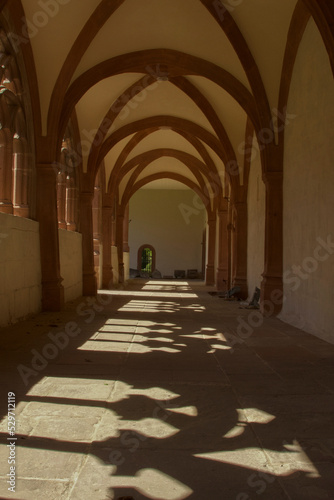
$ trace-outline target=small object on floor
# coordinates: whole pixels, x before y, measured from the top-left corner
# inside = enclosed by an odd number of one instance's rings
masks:
[[[249,309],[259,309],[260,305],[259,306],[260,294],[260,289],[257,287],[255,287],[255,290],[252,299],[249,303],[242,303],[240,307],[240,308]]]
[[[185,270],[174,270],[174,275],[175,279],[184,279],[186,278],[186,274]]]
[[[162,279],[162,275],[160,271],[156,269],[156,271],[155,269],[152,273],[152,278],[155,279]]]
[[[226,292],[222,294],[219,294],[219,298],[223,298],[225,300],[238,300],[238,298],[234,296],[237,295],[240,293],[241,289],[239,286],[236,286]]]
[[[198,270],[196,269],[188,269],[187,272],[187,279],[198,279]]]

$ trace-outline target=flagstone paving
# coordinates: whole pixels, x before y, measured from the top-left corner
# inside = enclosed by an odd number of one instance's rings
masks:
[[[334,499],[334,346],[274,318],[264,319],[255,311],[241,309],[238,302],[227,302],[209,294],[210,289],[199,282],[132,280],[124,289],[103,292],[97,299],[85,298],[70,304],[60,313],[44,313],[2,330],[1,397],[0,498],[22,500],[102,500],[128,497],[137,500],[235,500],[270,499],[311,500]],[[8,393],[15,393],[15,435],[8,434]],[[15,491],[9,491],[10,453],[15,462]]]

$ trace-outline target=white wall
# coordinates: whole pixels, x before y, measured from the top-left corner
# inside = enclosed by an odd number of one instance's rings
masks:
[[[334,342],[334,286],[334,248],[320,250],[318,238],[334,242],[334,84],[328,56],[315,24],[312,19],[307,28],[299,50],[293,77],[288,105],[288,122],[286,133],[284,181],[284,257],[285,283],[284,288],[286,299],[281,315],[281,319],[329,341]]]
[[[198,197],[191,189],[177,190],[142,189],[137,192],[130,201],[130,218],[131,222],[129,226],[130,267],[137,270],[137,251],[143,244],[150,244],[156,249],[156,268],[164,275],[173,275],[175,270],[197,269],[201,273],[202,263],[202,245],[203,229],[205,224],[206,212],[204,208],[198,208]]]
[[[39,224],[31,220],[15,216],[0,213],[0,326],[4,326],[25,318],[29,315],[40,312],[41,308],[41,272],[40,255]]]
[[[247,248],[248,261],[247,266],[249,298],[252,298],[255,288],[256,287],[260,288],[264,266],[265,225],[265,201],[266,199],[265,186],[262,180],[262,173],[260,153],[258,147],[254,147],[252,154],[252,161],[250,169],[248,192],[248,250]]]
[[[76,232],[59,229],[59,240],[60,262],[60,273],[63,280],[62,284],[64,287],[65,302],[70,301],[82,296],[82,235]]]

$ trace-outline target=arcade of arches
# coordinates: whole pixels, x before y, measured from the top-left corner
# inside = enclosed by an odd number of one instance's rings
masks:
[[[189,260],[188,267],[201,269],[203,254],[198,247],[205,246],[204,280],[220,290],[239,285],[243,299],[251,297],[256,286],[261,287],[261,309],[265,312],[334,343],[333,325],[334,157],[334,5],[332,0],[114,0],[1,0],[0,33],[1,80],[0,101],[0,324],[4,326],[41,311],[60,311],[66,302],[82,296],[94,296],[99,288],[110,288],[128,280],[130,263],[137,260],[139,247],[153,242],[138,239],[137,248],[131,248],[131,231],[135,231],[135,220],[130,225],[132,200],[141,191],[148,201],[155,191],[188,196],[179,216],[198,221],[200,236],[205,230],[206,238],[198,241],[196,262]],[[164,251],[157,251],[155,267],[163,266]],[[192,256],[192,242],[183,253]],[[164,216],[170,212],[166,203]]]

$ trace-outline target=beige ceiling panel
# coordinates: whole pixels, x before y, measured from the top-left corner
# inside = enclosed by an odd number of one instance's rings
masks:
[[[104,161],[105,165],[106,175],[106,183],[108,186],[109,179],[115,164],[119,156],[123,150],[127,143],[133,136],[134,135],[132,135],[127,138],[121,141],[116,145],[112,148],[108,155],[106,156]]]
[[[191,189],[186,186],[182,183],[179,182],[172,179],[165,178],[163,179],[157,180],[149,183],[142,188],[142,189],[147,190],[154,190],[159,189],[157,190],[163,189],[174,190],[191,191]]]
[[[71,0],[61,6],[58,2],[44,2],[40,0],[22,0],[23,5],[27,19],[28,31],[30,38],[35,62],[40,94],[41,108],[43,132],[46,133],[47,119],[47,115],[52,92],[62,66],[70,49],[79,33],[98,3],[98,0]]]
[[[149,49],[167,48],[184,52],[207,60],[225,68],[246,85],[248,85],[247,79],[239,60],[227,38],[217,23],[199,1],[189,0],[127,0],[108,21],[92,43],[78,68],[76,75],[80,74],[96,64],[113,57],[130,52]]]
[[[131,177],[132,173],[132,171],[125,175],[124,177],[120,183],[119,188],[119,196],[120,200],[121,200],[125,191],[127,185]]]
[[[145,169],[138,178],[138,181],[150,175],[163,172],[170,172],[178,174],[183,176],[189,179],[198,185],[197,179],[185,165],[177,159],[168,157],[163,157],[153,162],[147,167]]]
[[[214,131],[206,117],[193,101],[183,92],[171,83],[167,81],[161,81],[150,91],[143,90],[143,98],[134,99],[127,106],[119,116],[115,122],[115,128],[118,129],[132,122],[158,115],[167,115],[187,119],[199,125],[214,134]]]
[[[223,89],[209,80],[202,77],[187,77],[202,93],[209,101],[217,114],[227,133],[231,142],[238,161],[243,160],[243,156],[240,153],[242,145],[245,139],[245,131],[247,116],[245,112],[237,102]]]
[[[86,169],[87,161],[87,153],[89,153],[91,143],[96,140],[98,146],[103,138],[99,135],[95,138],[99,127],[104,117],[115,101],[127,88],[137,81],[140,76],[136,74],[126,74],[103,80],[89,90],[78,103],[76,107],[80,136],[83,143],[84,159],[84,169]],[[107,136],[116,129],[112,126],[109,131],[106,128]]]
[[[232,15],[236,21],[252,53],[259,68],[266,90],[271,108],[277,108],[278,104],[279,87],[288,30],[290,25],[291,18],[297,2],[297,0],[244,0],[234,8]]]
[[[217,114],[227,133],[235,153],[236,160],[239,166],[241,177],[241,183],[243,180],[243,170],[245,147],[247,116],[242,107],[223,89],[214,83],[202,77],[188,77],[190,81],[196,85],[197,87],[213,106]]]
[[[170,148],[179,150],[185,152],[194,156],[198,159],[203,161],[201,156],[195,147],[179,134],[171,130],[160,130],[151,134],[138,144],[128,158],[129,160],[138,155],[146,152],[152,150],[162,148]]]

